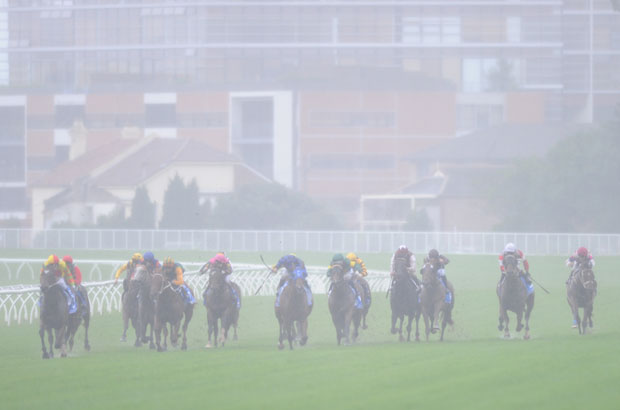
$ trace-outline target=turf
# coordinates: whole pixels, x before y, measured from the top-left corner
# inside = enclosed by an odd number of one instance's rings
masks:
[[[369,317],[369,329],[364,331],[357,345],[338,348],[324,296],[317,296],[314,310],[310,318],[308,347],[277,351],[277,322],[273,316],[273,297],[246,297],[241,311],[239,340],[219,349],[206,350],[206,311],[198,305],[189,330],[189,351],[170,350],[162,354],[119,342],[121,327],[120,314],[94,315],[91,328],[92,352],[83,351],[83,331],[79,332],[77,346],[67,359],[42,360],[37,325],[0,326],[0,338],[3,348],[0,354],[2,405],[3,409],[62,408],[118,409],[129,408],[181,408],[202,407],[232,409],[294,408],[298,409],[435,408],[442,409],[581,408],[616,409],[620,400],[620,392],[616,386],[620,371],[617,349],[620,332],[618,258],[597,258],[596,274],[599,284],[599,294],[595,303],[595,326],[590,334],[580,336],[570,327],[571,317],[565,298],[564,280],[568,276],[561,257],[530,258],[534,278],[552,293],[548,295],[538,288],[531,323],[532,340],[526,341],[518,337],[504,341],[497,330],[497,301],[494,290],[499,275],[495,256],[452,256],[447,272],[456,289],[455,326],[446,332],[446,342],[440,343],[434,335],[429,343],[400,343],[389,332],[389,306],[384,294],[375,294]],[[362,255],[372,269],[387,269],[389,254]],[[330,258],[325,254],[302,255],[310,265],[320,265]],[[234,261],[256,262],[256,254],[233,254]],[[79,257],[119,258],[124,255],[102,254]],[[202,256],[187,253],[185,260],[200,260]],[[279,255],[264,255],[271,262]],[[19,253],[18,257],[29,257],[33,254]]]

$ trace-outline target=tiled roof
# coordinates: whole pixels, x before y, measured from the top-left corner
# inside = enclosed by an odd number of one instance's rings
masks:
[[[164,139],[156,138],[135,153],[126,157],[117,164],[97,177],[94,183],[99,186],[136,186],[173,162],[232,163],[239,163],[240,161],[236,156],[222,152],[204,143],[191,139]]]
[[[45,175],[32,182],[32,187],[46,187],[69,186],[77,181],[87,179],[94,170],[112,160],[126,150],[132,145],[136,143],[136,140],[118,138],[108,143],[88,151],[73,160],[62,163]]]

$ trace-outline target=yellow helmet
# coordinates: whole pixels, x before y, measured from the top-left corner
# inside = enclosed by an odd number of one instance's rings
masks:
[[[51,254],[47,259],[44,264],[46,266],[59,263],[59,259],[55,254]]]
[[[171,257],[166,257],[166,259],[164,261],[164,265],[165,267],[169,267],[173,266],[175,262],[173,258]]]
[[[142,255],[139,253],[134,253],[132,256],[131,260],[136,262],[142,259]]]
[[[357,260],[358,258],[356,254],[352,252],[351,252],[346,255],[347,258],[353,261]]]

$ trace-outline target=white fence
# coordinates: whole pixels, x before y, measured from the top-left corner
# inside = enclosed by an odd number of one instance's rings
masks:
[[[105,312],[120,311],[121,305],[122,284],[120,279],[116,285],[113,280],[101,281],[86,281],[86,278],[110,278],[122,261],[90,261],[80,261],[80,266],[88,264],[94,266],[89,271],[83,272],[84,284],[88,289],[92,312],[101,314]],[[13,285],[0,287],[0,311],[4,316],[5,323],[9,325],[13,322],[19,323],[26,322],[31,323],[39,316],[39,306],[40,288],[36,285]],[[259,295],[274,295],[280,276],[276,274],[272,274],[262,265],[234,265],[234,271],[232,278],[241,288],[243,295],[254,295],[260,288]],[[200,263],[182,263],[188,270],[185,275],[185,279],[189,286],[194,290],[198,303],[202,303],[202,293],[206,287],[207,275],[197,275]],[[326,293],[329,285],[325,267],[308,267],[308,281],[314,293],[319,294]],[[41,261],[19,261],[12,259],[2,259],[0,263],[15,268],[10,275],[15,278],[31,279],[34,271],[31,264],[35,262],[40,266]],[[388,272],[370,272],[366,278],[370,285],[372,291],[381,292],[387,291],[390,283],[390,278]],[[38,281],[38,270],[36,276]]]
[[[507,242],[512,242],[529,255],[568,255],[580,246],[587,246],[596,255],[620,255],[620,234],[511,233],[481,232],[395,232],[361,231],[224,231],[202,230],[111,230],[55,229],[37,231],[30,229],[0,229],[0,248],[11,249],[25,248],[40,249],[142,250],[159,250],[246,251],[250,252],[263,251],[293,252],[310,251],[324,252],[353,251],[364,253],[393,252],[399,245],[406,244],[416,253],[426,253],[429,249],[436,248],[446,254],[498,254]]]

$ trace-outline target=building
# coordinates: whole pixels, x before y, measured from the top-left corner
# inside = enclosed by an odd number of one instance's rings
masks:
[[[528,124],[601,121],[609,117],[620,96],[620,14],[609,0],[445,1],[238,1],[133,2],[114,0],[104,2],[15,0],[0,6],[0,81],[4,98],[26,111],[22,156],[9,155],[0,164],[4,174],[22,164],[28,169],[20,189],[35,176],[68,159],[69,145],[74,143],[68,130],[81,123],[87,132],[86,150],[107,144],[129,130],[141,137],[195,138],[225,152],[233,153],[265,177],[302,191],[343,211],[358,207],[360,195],[381,195],[422,177],[406,158],[428,147],[497,123]],[[2,181],[0,189],[16,189],[14,181]]]

